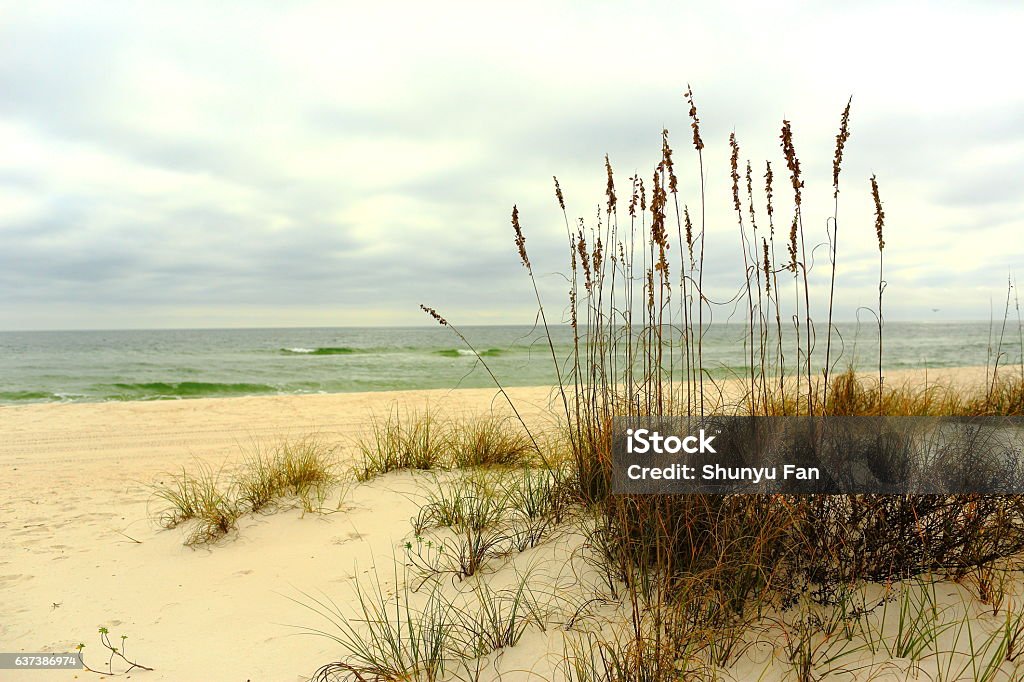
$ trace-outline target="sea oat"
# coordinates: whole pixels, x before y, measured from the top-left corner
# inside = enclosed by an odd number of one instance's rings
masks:
[[[654,291],[653,270],[649,269],[646,271],[647,289],[647,302],[649,310],[653,311],[655,304],[654,295]]]
[[[692,261],[693,255],[693,227],[688,208],[688,206],[684,205],[684,213],[685,237],[689,253]]]
[[[755,209],[753,195],[753,191],[752,168],[749,159],[746,163],[745,179],[748,198],[748,208],[751,220],[752,229],[754,230],[755,242],[756,244],[756,232],[757,230]]]
[[[514,205],[512,212],[511,220],[515,235],[515,241],[522,263],[527,270],[531,270],[531,265],[525,247],[525,237],[522,232],[519,221],[518,207]]]
[[[789,120],[784,120],[780,137],[784,156],[791,175],[791,181],[794,191],[794,195],[795,205],[799,208],[801,204],[801,191],[804,184],[800,177],[800,163],[795,151],[792,136],[791,126]]]
[[[570,289],[569,293],[570,301],[570,325],[574,330],[578,328],[577,313],[577,298],[575,289]]]
[[[426,306],[420,303],[420,308],[429,315],[437,321],[440,325],[444,326],[448,326],[447,320],[443,317],[434,309]]]
[[[577,233],[577,250],[584,273],[584,281],[586,290],[590,293],[592,285],[592,281],[590,265],[590,260],[588,256],[588,251],[585,238],[582,227],[582,218],[581,221],[581,227]]]
[[[662,135],[662,162],[668,176],[668,185],[669,191],[673,194],[677,194],[677,178],[674,172],[674,166],[672,156],[673,152],[668,141],[668,130],[663,128]]]
[[[871,190],[875,208],[875,226],[879,251],[883,250],[885,245],[883,234],[884,220],[885,216],[879,194],[876,176],[872,174],[871,181]]]
[[[765,277],[766,293],[770,296],[771,288],[770,275],[771,271],[768,241],[762,237],[763,247],[763,268]]]
[[[790,230],[788,249],[790,256],[790,262],[788,268],[791,272],[797,272],[798,257],[797,245],[798,220],[796,215],[794,215]]]
[[[665,248],[666,241],[665,218],[665,207],[667,200],[667,196],[661,184],[660,173],[656,170],[653,176],[654,189],[652,191],[650,207],[652,218],[651,233],[652,241],[661,248]]]
[[[701,138],[699,126],[699,120],[693,98],[692,88],[688,84],[688,88],[685,94],[686,99],[690,106],[688,114],[691,119],[691,125],[693,132],[693,142],[695,149],[699,152],[704,148],[704,144]]]
[[[609,214],[613,213],[617,204],[617,200],[614,183],[612,166],[611,166],[609,157],[606,153],[605,160],[605,164],[607,176],[607,182],[606,191],[608,211]]]
[[[661,274],[666,287],[669,275],[669,270],[665,252],[669,248],[665,223],[665,208],[667,201],[667,195],[661,183],[661,174],[657,169],[653,177],[654,187],[652,194],[650,207],[652,216],[651,233],[652,242],[658,246],[659,255],[656,270]],[[660,163],[658,169],[664,168]]]
[[[836,148],[833,161],[833,175],[834,197],[837,197],[839,192],[839,179],[842,161],[845,145],[850,136],[849,129],[849,119],[852,96],[850,97],[841,117],[840,129],[836,137]]]
[[[739,148],[734,131],[729,137],[729,144],[731,149],[730,164],[730,175],[732,182],[733,205],[736,212],[741,214],[741,205],[739,195],[739,175],[738,170]]]
[[[558,180],[556,176],[553,176],[554,183],[555,187],[555,192],[560,208],[564,211],[566,207],[563,194]]]
[[[773,216],[773,173],[770,161],[766,161],[766,171],[764,176],[765,180],[765,189],[767,201],[767,214],[769,217],[770,223]],[[771,235],[774,236],[774,230],[772,225],[771,231]]]

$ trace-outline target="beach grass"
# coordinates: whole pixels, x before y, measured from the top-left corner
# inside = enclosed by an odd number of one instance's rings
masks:
[[[514,420],[496,416],[486,416],[478,418],[465,420],[453,428],[451,448],[453,453],[453,465],[459,467],[500,466],[519,466],[529,463],[536,455],[533,444],[520,424]]]
[[[366,481],[389,472],[403,470],[433,471],[472,467],[508,467],[525,465],[537,458],[537,447],[529,432],[517,421],[492,414],[458,420],[444,419],[427,410],[400,412],[396,409],[381,417],[370,418],[369,433],[355,441],[359,459],[353,471],[357,480]]]
[[[573,589],[550,588],[561,600],[578,605],[559,617],[565,649],[551,676],[579,682],[667,682],[727,679],[756,653],[769,651],[760,678],[781,667],[786,678],[809,682],[839,675],[916,674],[927,667],[933,679],[1021,679],[1015,663],[1024,647],[1024,620],[1010,575],[1024,549],[1024,496],[988,495],[612,495],[612,417],[993,415],[1024,416],[1024,357],[1019,368],[1005,364],[1001,330],[983,386],[973,388],[928,382],[893,386],[884,372],[886,215],[878,176],[868,178],[873,225],[839,222],[842,161],[851,133],[851,101],[842,110],[832,158],[831,212],[823,234],[804,229],[805,181],[793,125],[784,119],[779,130],[781,162],[766,162],[756,176],[734,133],[729,136],[731,200],[743,265],[733,299],[721,305],[705,281],[705,246],[710,234],[706,208],[705,148],[693,92],[686,99],[697,172],[689,192],[682,191],[667,129],[653,173],[629,177],[622,209],[612,163],[606,156],[605,201],[594,222],[570,220],[563,189],[555,178],[554,193],[566,230],[568,299],[563,310],[574,340],[568,358],[556,352],[519,208],[513,206],[511,220],[516,251],[531,283],[558,382],[552,396],[559,424],[544,431],[527,422],[471,340],[433,307],[421,308],[465,344],[494,382],[514,418],[448,419],[427,410],[398,411],[371,420],[368,433],[358,440],[354,477],[364,483],[397,470],[428,472],[415,478],[423,491],[401,557],[396,557],[387,585],[375,568],[369,586],[357,582],[353,610],[316,597],[307,604],[329,622],[321,633],[342,646],[342,658],[318,669],[316,680],[477,680],[490,653],[515,647],[532,628],[546,628],[530,575],[521,573],[511,589],[498,590],[489,581],[517,569],[519,555],[573,538],[554,574],[573,573]],[[833,323],[836,289],[842,287],[838,235],[870,242],[877,251],[877,286],[870,287],[877,338],[869,373],[858,373],[844,356]],[[703,345],[708,326],[723,305],[742,314],[747,366],[724,381],[715,379]],[[250,510],[276,498],[273,460],[260,459],[250,465]],[[828,284],[819,306],[812,254],[822,248]],[[200,505],[178,485],[179,516]],[[962,605],[940,601],[939,586],[966,594]],[[316,480],[315,461],[289,487]],[[823,338],[811,310],[827,310]]]
[[[185,545],[196,545],[214,541],[236,529],[239,513],[233,482],[226,481],[222,471],[212,469],[208,464],[198,463],[194,474],[183,469],[179,474],[170,476],[170,483],[153,486],[153,495],[166,505],[158,514],[158,522],[163,528],[172,529],[189,522],[194,522],[185,539]]]
[[[429,411],[412,411],[400,414],[396,408],[382,418],[377,416],[371,417],[369,434],[359,439],[356,444],[361,460],[354,470],[357,480],[366,481],[376,476],[403,469],[432,470],[442,466],[449,459],[448,448],[451,438],[448,427],[443,424]]]
[[[190,523],[184,542],[189,546],[213,543],[237,529],[238,520],[245,514],[266,512],[298,503],[305,512],[325,512],[327,498],[333,493],[338,494],[340,507],[348,488],[345,477],[339,474],[335,448],[316,437],[308,436],[295,440],[282,440],[269,445],[254,442],[245,456],[242,466],[230,475],[222,469],[214,469],[208,464],[199,461],[192,472],[184,469],[179,473],[167,476],[168,480],[151,486],[153,497],[162,503],[156,515],[159,526],[169,529]]]
[[[431,581],[414,592],[409,586],[413,582],[400,573],[397,559],[387,583],[374,571],[368,585],[358,584],[351,602],[355,608],[346,608],[330,600],[305,594],[299,602],[317,614],[324,622],[323,627],[306,630],[333,639],[348,652],[348,658],[322,665],[312,677],[316,682],[341,682],[347,680],[407,681],[418,680],[433,682],[450,679],[480,679],[480,657],[517,645],[529,626],[540,624],[542,611],[530,589],[528,575],[522,575],[508,588],[496,589],[483,582],[476,583],[464,591],[449,594],[442,581]]]
[[[824,234],[808,235],[803,214],[805,181],[791,121],[781,122],[781,167],[766,161],[755,185],[752,162],[742,163],[738,138],[729,135],[732,202],[743,267],[730,308],[743,313],[748,366],[727,385],[714,379],[704,356],[704,336],[717,304],[705,284],[705,242],[713,236],[705,219],[705,148],[693,93],[686,94],[698,173],[692,191],[682,192],[667,129],[663,131],[661,157],[650,175],[629,177],[622,211],[612,164],[606,156],[605,202],[594,222],[570,220],[561,186],[555,178],[555,197],[564,217],[569,258],[566,316],[575,340],[569,359],[557,358],[527,246],[527,232],[517,206],[512,209],[512,227],[519,258],[532,284],[559,382],[555,402],[562,411],[574,507],[591,513],[574,515],[612,594],[629,608],[624,628],[611,638],[597,634],[572,651],[566,675],[579,680],[678,680],[682,671],[729,668],[750,644],[747,635],[772,624],[768,614],[789,614],[808,594],[816,605],[831,608],[862,584],[925,580],[924,587],[900,591],[897,635],[884,643],[887,656],[914,660],[933,650],[946,626],[926,596],[936,580],[981,576],[982,602],[997,602],[991,566],[1024,550],[1024,499],[1017,496],[975,495],[666,495],[611,495],[611,424],[613,416],[800,415],[1024,415],[1024,368],[1001,367],[1002,332],[985,386],[974,390],[942,385],[891,386],[884,373],[886,216],[878,176],[868,179],[875,224],[868,227],[840,222],[841,170],[851,122],[849,101],[840,116],[829,191],[835,205]],[[877,306],[869,312],[877,325],[876,376],[856,374],[833,349],[833,315],[840,233],[849,239],[871,240],[877,248]],[[774,633],[797,680],[819,679],[851,651],[833,648],[821,614],[775,621]],[[823,245],[829,282],[823,306],[812,306],[812,250]],[[434,308],[421,308],[473,349],[463,333]],[[812,309],[829,311],[822,340]],[[783,320],[794,328],[791,348],[783,344]]]

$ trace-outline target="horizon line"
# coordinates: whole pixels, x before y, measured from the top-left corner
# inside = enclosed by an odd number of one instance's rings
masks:
[[[251,326],[169,327],[123,327],[0,329],[0,334],[30,333],[101,332],[187,331],[248,331],[271,330],[317,330],[340,329],[425,329],[434,328],[441,329],[441,325],[435,324],[386,324],[364,325],[312,325]],[[996,324],[997,320],[971,319],[953,319],[947,320],[925,319],[897,319],[888,321],[884,324]],[[535,327],[542,330],[543,325],[535,323],[470,323],[458,325],[460,329],[487,327]],[[862,324],[873,327],[877,323],[852,320],[833,320],[832,325]],[[747,326],[745,322],[709,322],[706,327],[721,326]],[[546,325],[550,327],[569,327],[569,323],[557,323]],[[815,326],[824,323],[816,322]]]

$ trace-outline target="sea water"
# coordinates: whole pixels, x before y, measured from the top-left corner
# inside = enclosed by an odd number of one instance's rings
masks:
[[[525,326],[485,326],[461,328],[479,356],[460,342],[448,329],[436,327],[320,328],[0,332],[0,403],[173,399],[268,394],[290,394],[493,386],[492,379],[480,363],[485,362],[505,386],[550,385],[557,380],[543,330]],[[1000,329],[985,323],[891,322],[884,327],[884,366],[888,369],[954,367],[986,364],[994,359]],[[749,330],[741,324],[713,324],[705,330],[703,345],[705,369],[714,377],[745,376],[749,362]],[[873,325],[838,324],[833,334],[833,361],[840,370],[852,365],[868,371],[877,366],[877,331]],[[1016,365],[1019,361],[1018,329],[1015,321],[1004,333],[1000,365]],[[551,328],[556,354],[562,362],[571,356],[572,330],[565,325]],[[793,374],[796,352],[793,329],[783,332],[789,374]],[[817,372],[824,355],[824,329],[818,329],[814,360]]]

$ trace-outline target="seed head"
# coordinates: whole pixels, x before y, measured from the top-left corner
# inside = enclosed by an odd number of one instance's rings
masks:
[[[788,268],[791,272],[796,273],[798,263],[797,258],[798,254],[797,247],[798,219],[796,215],[794,215],[790,230],[788,250],[790,255],[790,262]]]
[[[731,150],[730,163],[730,175],[732,182],[732,189],[734,209],[741,214],[741,205],[739,197],[739,177],[738,168],[739,148],[734,131],[729,137],[729,142]]]
[[[434,309],[426,306],[420,303],[420,308],[434,319],[442,326],[448,326],[447,320],[443,317]]]
[[[649,310],[653,310],[655,302],[654,299],[654,289],[653,270],[649,268],[646,273],[647,287],[647,293],[648,295],[647,302]]]
[[[652,242],[662,248],[665,248],[666,240],[665,217],[665,208],[667,196],[661,184],[660,173],[656,170],[653,176],[654,188],[652,192],[650,207],[652,216],[651,233]]]
[[[755,231],[755,242],[756,240],[756,229],[757,231],[755,209],[753,197],[753,192],[752,169],[749,159],[746,163],[746,169],[745,173],[746,187],[748,198],[748,208],[751,220],[752,229]]]
[[[582,228],[582,219],[581,221],[581,227],[578,231],[577,236],[577,250],[584,273],[584,281],[586,290],[590,292],[592,288],[592,281],[590,265],[590,260],[586,243]]]
[[[836,148],[833,163],[833,175],[834,197],[837,197],[839,192],[839,179],[844,149],[846,143],[850,136],[849,129],[849,117],[852,100],[852,95],[841,116],[840,129],[836,137]]]
[[[770,274],[771,270],[768,241],[762,237],[763,249],[763,265],[766,287],[766,293],[770,295],[771,291],[771,287]]]
[[[870,181],[873,200],[875,207],[875,226],[878,243],[878,247],[880,252],[884,249],[885,244],[883,234],[884,222],[885,216],[880,198],[876,176],[873,174]]]
[[[571,288],[569,292],[570,302],[570,326],[575,330],[578,325],[576,307],[577,309],[577,297],[575,288]]]
[[[685,235],[687,246],[692,261],[693,255],[693,227],[689,212],[688,211],[688,206],[684,205],[684,213]]]
[[[701,139],[699,125],[699,120],[693,98],[692,88],[688,84],[688,88],[685,94],[686,99],[690,106],[688,114],[691,119],[691,126],[693,133],[693,142],[695,149],[699,152],[704,148],[704,144]]]
[[[663,128],[662,135],[662,139],[663,143],[662,148],[662,163],[668,175],[668,185],[669,191],[673,194],[677,194],[677,178],[674,172],[674,168],[672,156],[673,152],[668,141],[668,130]]]
[[[801,204],[801,191],[804,185],[800,177],[800,165],[793,142],[790,121],[784,120],[780,137],[784,156],[791,175],[791,181],[794,192],[795,205],[799,208]]]
[[[773,215],[773,173],[770,161],[766,161],[766,172],[764,176],[765,180],[765,189],[767,201],[767,212],[770,222]],[[772,236],[773,234],[773,226],[772,228]]]
[[[655,267],[662,276],[663,281],[667,282],[669,275],[669,270],[665,251],[669,248],[665,219],[665,208],[667,201],[667,195],[661,183],[661,172],[664,166],[660,163],[653,177],[654,188],[652,192],[651,205],[652,220],[651,229],[651,238],[653,243],[658,246],[659,257]]]
[[[522,263],[527,270],[531,270],[531,265],[525,247],[525,239],[520,226],[517,206],[514,205],[512,212],[511,220],[515,235],[515,241]]]
[[[617,200],[615,190],[612,168],[609,157],[606,153],[605,162],[607,177],[607,182],[606,191],[608,211],[609,214],[613,213],[617,204]]]
[[[559,204],[561,210],[565,211],[565,203],[563,194],[558,180],[556,176],[553,176],[554,183],[555,187],[555,194]]]

